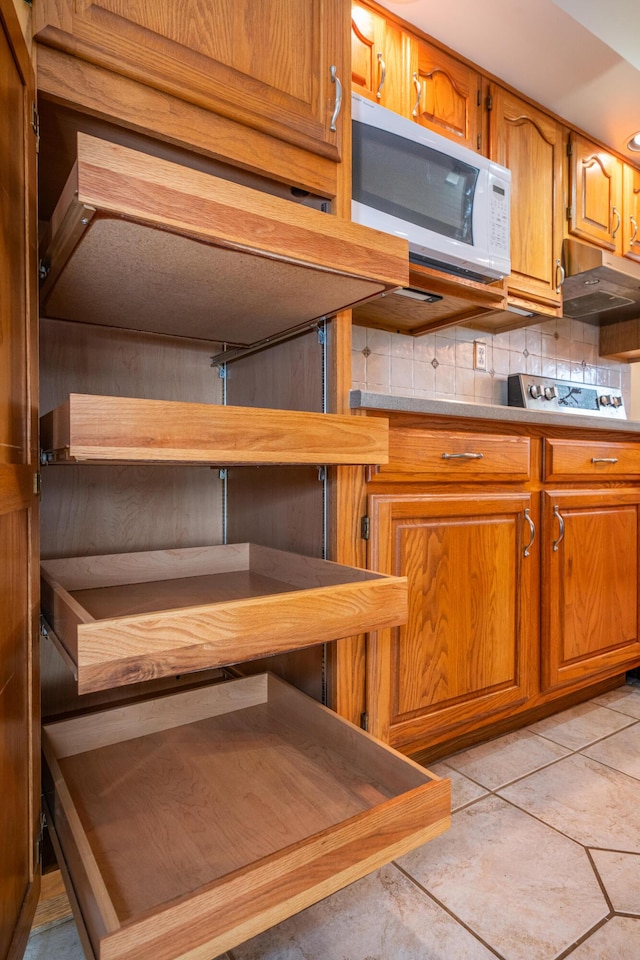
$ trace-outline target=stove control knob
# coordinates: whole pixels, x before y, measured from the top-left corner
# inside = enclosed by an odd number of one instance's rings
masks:
[[[623,406],[623,401],[622,397],[616,396],[612,396],[611,399],[612,406],[618,408]]]
[[[549,401],[558,398],[558,393],[556,386],[548,386],[544,388],[544,398]]]
[[[612,406],[612,397],[609,395],[601,395],[599,398],[599,404],[604,407]]]
[[[530,396],[534,399],[539,399],[542,395],[543,389],[540,385],[536,384],[531,384],[529,390]]]

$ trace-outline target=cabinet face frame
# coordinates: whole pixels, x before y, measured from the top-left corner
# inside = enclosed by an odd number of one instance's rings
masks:
[[[624,489],[594,490],[545,490],[542,494],[543,551],[542,556],[542,649],[541,677],[543,693],[594,676],[619,673],[640,662],[640,644],[638,598],[640,594],[640,490]],[[579,649],[579,638],[614,628],[620,636],[599,647],[592,642]],[[598,604],[594,600],[594,590],[597,584]],[[591,628],[585,631],[585,621]]]
[[[534,579],[537,575],[536,549],[531,543],[528,557],[523,554],[531,537],[524,513],[526,508],[531,513],[532,499],[527,493],[497,493],[491,494],[472,493],[452,495],[373,494],[368,498],[372,533],[369,564],[380,571],[402,571],[409,579],[409,621],[406,629],[380,631],[369,638],[367,673],[369,730],[398,749],[427,749],[435,732],[441,740],[443,732],[454,735],[456,727],[477,719],[480,724],[493,714],[507,707],[523,704],[533,689],[536,669],[532,651],[537,629],[537,617],[533,614],[532,594]],[[460,680],[458,694],[401,713],[398,706],[399,654],[401,644],[406,652],[410,639],[407,632],[421,612],[419,595],[430,589],[455,592],[451,580],[461,575],[459,568],[446,579],[447,545],[439,562],[445,563],[443,580],[431,579],[428,561],[423,568],[424,587],[417,582],[420,560],[415,561],[413,570],[403,563],[400,540],[403,531],[418,530],[421,525],[432,526],[425,536],[439,539],[438,549],[449,534],[447,520],[453,529],[468,527],[461,532],[472,542],[473,532],[468,526],[476,521],[480,531],[473,570],[482,577],[482,549],[497,542],[510,553],[503,570],[491,569],[485,582],[500,587],[502,577],[508,580],[509,594],[501,599],[501,610],[511,609],[513,631],[507,638],[504,651],[505,662],[485,664],[488,672],[503,673],[502,681],[464,692]],[[440,623],[434,626],[434,637],[441,628],[440,644],[443,669],[447,669],[447,613],[439,610]],[[418,638],[414,645],[414,665],[429,654]],[[458,654],[458,666],[474,654],[472,640],[465,654]],[[475,651],[480,657],[490,649],[486,636]],[[450,615],[454,621],[457,610]]]

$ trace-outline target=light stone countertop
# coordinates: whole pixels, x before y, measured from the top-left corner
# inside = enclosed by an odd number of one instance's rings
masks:
[[[479,419],[490,421],[524,424],[552,425],[601,430],[608,433],[619,432],[640,434],[640,421],[591,416],[586,414],[565,414],[554,412],[546,413],[502,405],[479,404],[454,400],[424,399],[375,393],[361,390],[353,390],[350,394],[350,405],[352,409],[362,408],[372,410]]]

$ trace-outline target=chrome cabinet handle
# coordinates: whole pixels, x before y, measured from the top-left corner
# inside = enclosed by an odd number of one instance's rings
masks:
[[[337,69],[335,65],[330,66],[331,82],[336,85],[336,93],[334,110],[330,122],[330,131],[333,132],[337,131],[336,123],[342,104],[342,85],[337,75]]]
[[[617,223],[612,233],[612,238],[615,238],[621,224],[621,217],[615,205],[612,209],[612,213],[616,215],[617,219]]]
[[[460,460],[478,460],[483,458],[485,454],[478,452],[446,453],[442,453],[442,459],[451,460],[455,459]]]
[[[638,231],[638,226],[637,222],[633,216],[630,216],[630,221],[633,227],[633,233],[630,239],[629,246],[630,250],[632,248],[636,240],[637,235]]]
[[[558,519],[559,525],[559,535],[557,539],[553,542],[553,551],[557,552],[560,544],[564,538],[565,532],[565,525],[564,520],[560,513],[558,505],[553,507],[553,515]]]
[[[565,271],[560,258],[556,258],[556,293],[560,293],[561,288],[564,283],[565,279]]]
[[[527,507],[524,511],[524,517],[530,528],[530,537],[529,541],[524,548],[524,552],[523,553],[524,557],[528,557],[535,540],[536,532],[535,525],[530,515],[530,511]]]
[[[603,463],[615,464],[618,462],[618,458],[614,457],[610,458],[596,458],[592,457],[591,460],[592,464]]]
[[[376,93],[376,97],[379,101],[381,98],[381,92],[385,82],[386,76],[386,65],[381,52],[377,52],[377,57],[380,68],[380,80],[378,88]]]
[[[416,92],[416,101],[414,107],[412,111],[412,116],[415,118],[419,116],[419,110],[421,95],[421,84],[418,77],[418,73],[414,72],[412,76],[413,81]]]

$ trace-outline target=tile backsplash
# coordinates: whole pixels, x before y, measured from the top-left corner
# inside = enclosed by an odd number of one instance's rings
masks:
[[[522,372],[622,389],[627,409],[630,402],[630,372],[628,364],[602,359],[598,354],[598,327],[578,320],[560,318],[505,333],[492,334],[454,326],[433,334],[416,337],[353,326],[352,374],[353,388],[378,393],[422,398],[451,399],[469,402],[502,405],[507,403],[507,375]],[[476,340],[486,344],[487,371],[474,370],[474,344]]]

